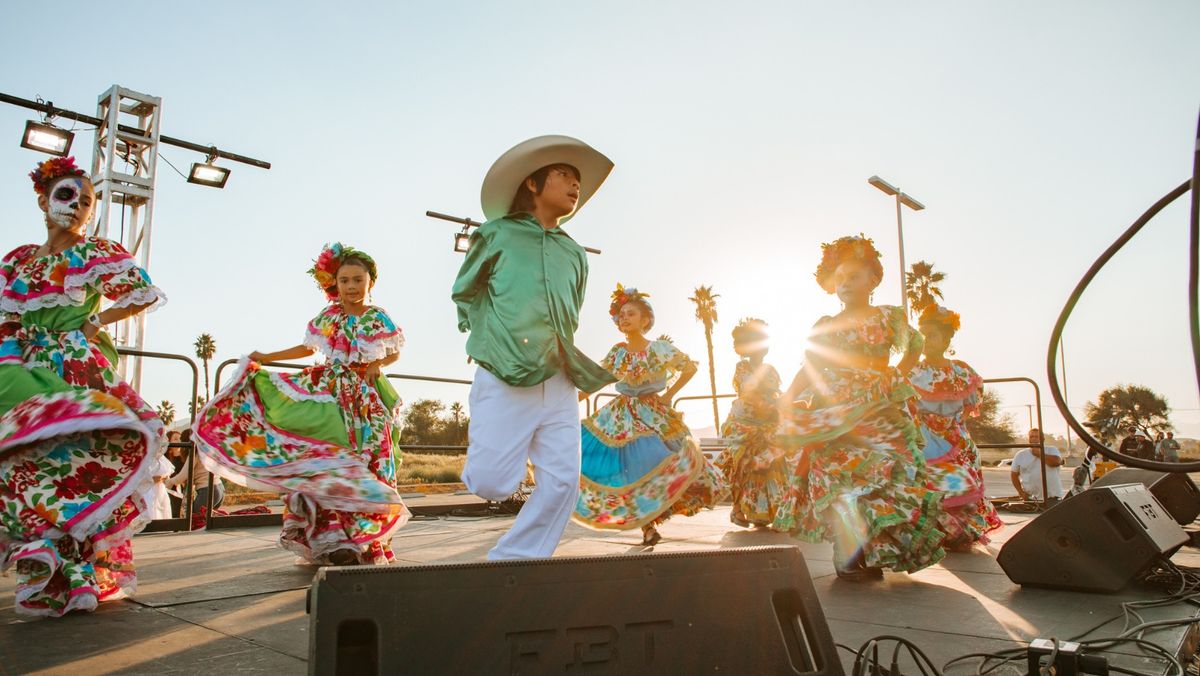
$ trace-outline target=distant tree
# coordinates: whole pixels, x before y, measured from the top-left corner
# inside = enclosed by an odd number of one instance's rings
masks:
[[[712,294],[712,286],[699,286],[694,291],[694,295],[688,299],[696,305],[695,314],[696,319],[703,323],[707,348],[707,352],[715,429],[720,430],[720,425],[716,395],[716,384],[712,334],[714,325],[718,320],[718,315],[716,303],[719,294]]]
[[[169,426],[173,423],[176,416],[176,412],[174,404],[164,399],[156,408],[157,415],[162,422],[164,426]]]
[[[1014,416],[1010,414],[1000,414],[999,409],[1001,399],[991,390],[984,389],[982,392],[978,415],[974,417],[966,417],[966,425],[975,443],[993,443],[1000,444],[1016,442],[1016,422]]]
[[[401,445],[435,445],[440,443],[445,429],[445,421],[441,416],[446,407],[442,401],[433,399],[420,399],[407,406],[404,415],[402,432],[400,441]]]
[[[188,408],[190,416],[194,418],[205,403],[198,395],[193,401],[189,402]]]
[[[467,432],[470,418],[465,415],[465,408],[461,403],[456,401],[449,406],[450,416],[448,429],[450,440],[449,445],[465,445],[467,440]]]
[[[208,402],[210,389],[209,382],[209,362],[215,354],[216,346],[215,341],[211,335],[207,333],[201,333],[194,343],[196,357],[202,360],[205,380],[204,388],[204,401]]]
[[[399,442],[401,446],[422,445],[462,445],[466,443],[470,419],[465,413],[465,408],[460,402],[453,402],[448,408],[443,401],[432,399],[420,399],[407,406],[403,418],[403,428]]]
[[[933,271],[933,264],[922,260],[911,265],[911,272],[905,272],[905,288],[911,314],[918,317],[925,307],[936,304],[939,300],[943,300],[943,295],[939,284],[946,279],[945,273]]]
[[[1089,402],[1083,407],[1086,419],[1082,424],[1094,432],[1098,438],[1108,444],[1112,444],[1122,435],[1135,431],[1143,433],[1147,438],[1153,439],[1156,433],[1169,431],[1173,428],[1169,421],[1170,408],[1166,399],[1149,388],[1138,385],[1118,385],[1102,391],[1095,403]]]

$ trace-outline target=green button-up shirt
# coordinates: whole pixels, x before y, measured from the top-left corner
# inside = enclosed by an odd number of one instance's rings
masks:
[[[574,347],[574,338],[585,293],[588,269],[585,250],[560,228],[546,229],[531,215],[519,214],[486,222],[472,233],[469,249],[453,286],[452,297],[458,309],[459,331],[470,332],[466,351],[478,364],[511,386],[525,387],[537,385],[563,369],[578,389],[591,393],[614,381],[613,376]]]

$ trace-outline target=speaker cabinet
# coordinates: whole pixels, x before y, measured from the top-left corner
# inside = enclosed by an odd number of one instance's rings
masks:
[[[1146,487],[1139,483],[1095,487],[1062,502],[1035,518],[1014,535],[1001,549],[997,560],[1009,578],[1021,585],[1108,592],[1117,591],[1159,558],[1170,555],[1190,538]]]
[[[320,569],[309,592],[310,629],[309,674],[678,674],[683,673],[843,675],[841,664],[800,550],[787,545],[694,552],[544,559],[420,566],[334,567]]]
[[[1101,487],[1121,484],[1140,483],[1147,487],[1179,525],[1190,525],[1200,514],[1200,490],[1186,473],[1178,472],[1162,472],[1126,467],[1121,467],[1105,473],[1091,487]]]

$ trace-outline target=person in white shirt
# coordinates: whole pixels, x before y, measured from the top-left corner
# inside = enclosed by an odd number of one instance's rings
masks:
[[[1011,480],[1019,495],[1025,500],[1042,500],[1042,481],[1041,476],[1043,459],[1040,445],[1042,438],[1041,431],[1035,428],[1029,431],[1028,438],[1030,448],[1020,450],[1014,457],[1011,468]],[[1058,469],[1062,464],[1061,452],[1055,447],[1045,445],[1045,458],[1047,493],[1049,499],[1054,500],[1061,499],[1064,495],[1061,478]]]

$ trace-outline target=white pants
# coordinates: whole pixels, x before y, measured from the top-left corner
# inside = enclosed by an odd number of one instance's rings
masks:
[[[477,368],[469,398],[469,448],[462,478],[469,490],[485,499],[502,500],[514,494],[526,473],[526,459],[533,463],[536,487],[520,511],[512,527],[488,553],[489,560],[552,556],[576,503],[580,476],[580,421],[576,386],[561,371],[543,383],[530,387],[512,387],[482,368]]]

